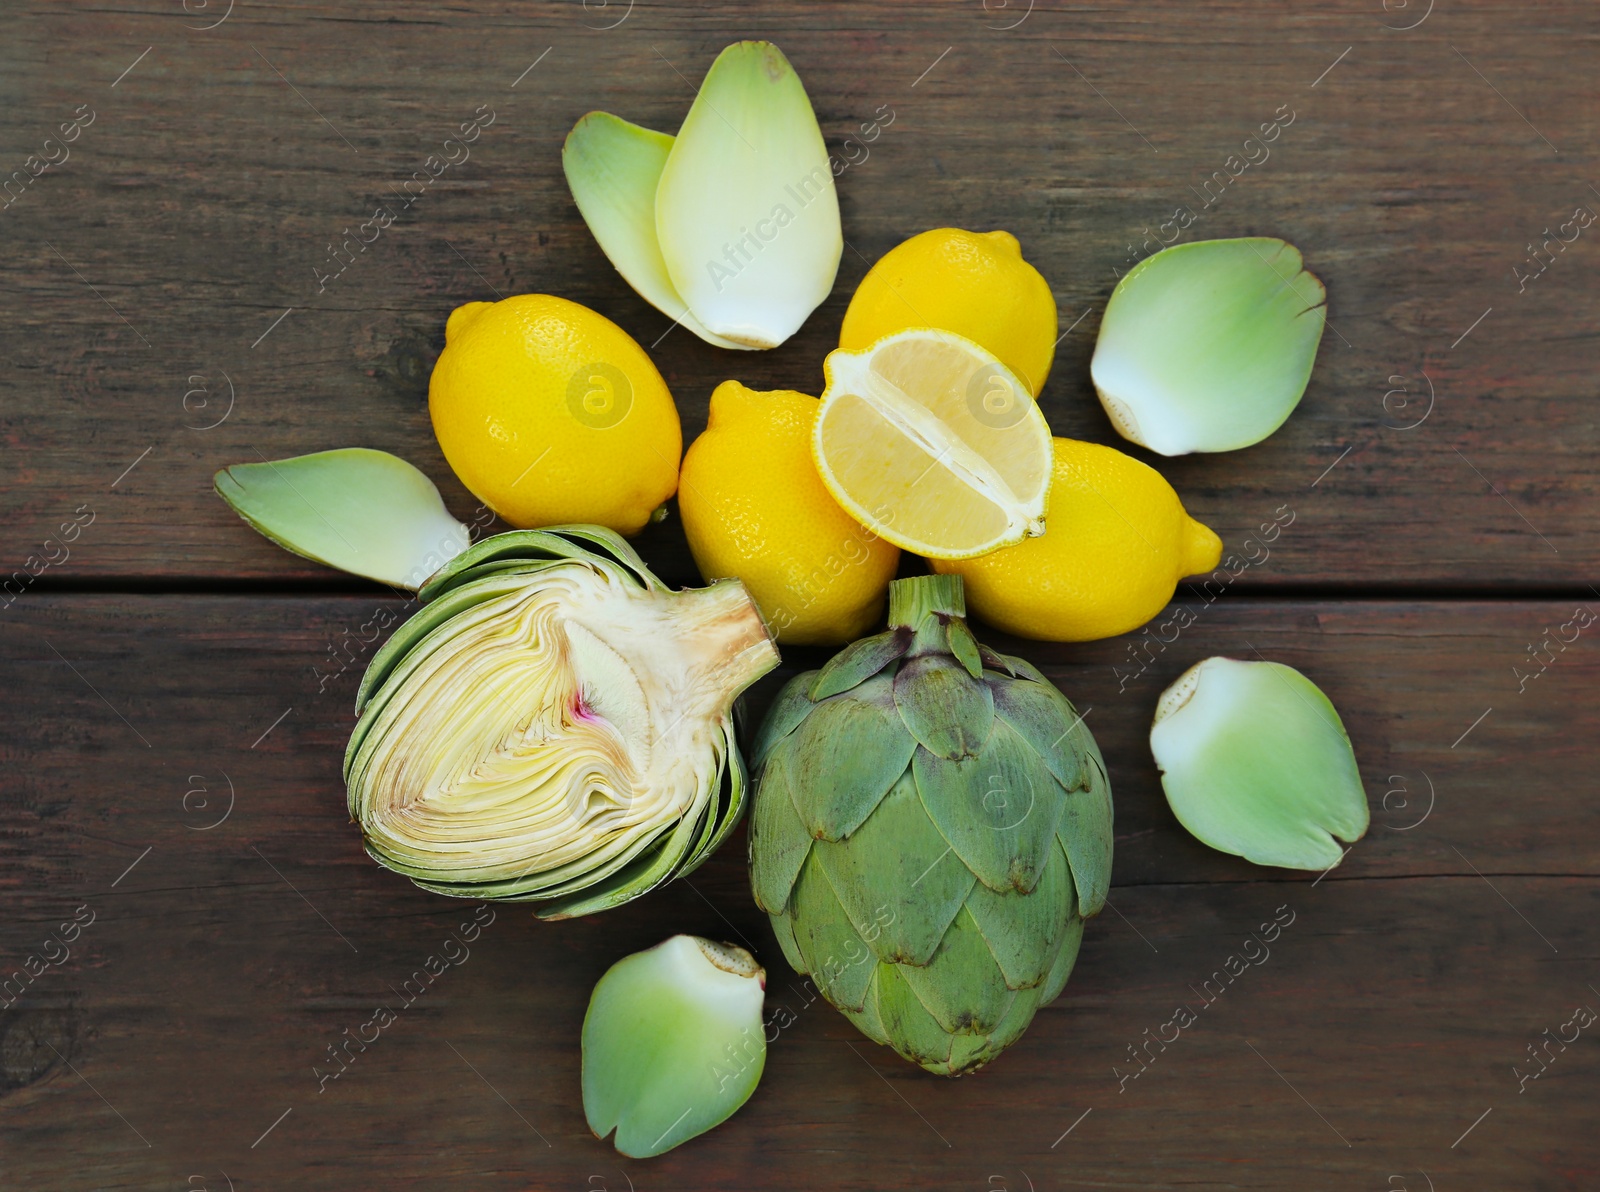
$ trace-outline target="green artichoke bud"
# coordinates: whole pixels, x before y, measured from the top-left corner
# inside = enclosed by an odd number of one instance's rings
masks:
[[[757,784],[749,838],[754,899],[768,914],[786,958],[866,1035],[934,1073],[956,1075],[977,1069],[1019,1038],[1038,1009],[1060,994],[1077,956],[1085,918],[1099,912],[1109,887],[1113,807],[1099,749],[1068,700],[1031,665],[980,646],[965,623],[962,580],[953,576],[920,576],[891,584],[888,631],[848,646],[819,671],[800,674],[780,692],[758,735],[752,762]]]
[[[679,934],[652,949],[626,957],[610,968],[595,986],[582,1029],[582,1090],[586,1120],[597,1137],[604,1138],[615,1128],[615,1149],[630,1157],[643,1158],[659,1154],[720,1124],[745,1103],[756,1088],[764,1067],[766,1044],[761,1018],[766,975],[745,949]]]

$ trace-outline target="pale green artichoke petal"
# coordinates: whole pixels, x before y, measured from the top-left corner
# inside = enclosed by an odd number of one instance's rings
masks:
[[[1015,995],[1008,986],[978,924],[968,909],[962,908],[927,966],[900,965],[901,975],[942,1028],[953,1034],[989,1034],[1001,1020]]]
[[[876,978],[876,1003],[880,1020],[891,1047],[903,1057],[932,1071],[947,1070],[954,1040],[918,997],[905,977],[906,965],[883,964],[878,966]]]
[[[805,968],[820,991],[837,1007],[859,1010],[863,1006],[867,985],[876,964],[876,957],[851,924],[825,871],[814,853],[800,873],[792,898],[795,942],[805,962]]]
[[[788,339],[831,291],[844,244],[828,152],[803,85],[784,55],[770,42],[748,41],[726,47],[711,66],[668,154],[655,195],[656,233],[672,284],[698,320],[714,334],[753,348],[772,348]]]
[[[979,645],[964,619],[952,618],[945,626],[949,650],[974,680],[981,680],[983,676],[983,661]]]
[[[863,1008],[858,1011],[845,1009],[841,1011],[860,1031],[875,1043],[887,1045],[889,1040],[879,1013],[878,992],[879,970],[885,967],[893,967],[880,964],[875,967],[864,998]]]
[[[1167,456],[1242,448],[1265,439],[1287,419],[1305,392],[1325,323],[1325,290],[1319,279],[1303,269],[1301,254],[1291,245],[1272,237],[1191,242],[1162,250],[1138,263],[1118,284],[1106,306],[1091,366],[1093,382],[1110,419],[1124,437]]]
[[[976,922],[1009,988],[1024,989],[1039,986],[1055,956],[1056,946],[1070,917],[1074,915],[1076,901],[1069,864],[1060,847],[1051,848],[1038,885],[1029,895],[1013,891],[998,893],[978,882],[966,901],[966,908]]]
[[[653,306],[701,338],[720,347],[738,349],[747,347],[708,332],[691,313],[671,281],[657,236],[655,206],[657,187],[675,138],[629,122],[608,113],[596,111],[583,116],[568,135],[562,151],[562,163],[570,191],[588,227],[607,258],[637,293]]]
[[[757,734],[750,753],[750,765],[752,773],[760,775],[772,750],[791,733],[813,710],[813,702],[807,694],[818,672],[808,671],[794,676],[780,690],[769,709]]]
[[[903,775],[870,818],[844,843],[817,842],[813,860],[826,871],[845,913],[879,959],[919,965],[929,962],[976,881],[927,815],[909,772]]]
[[[809,694],[811,699],[819,702],[831,696],[857,687],[905,654],[911,643],[911,633],[901,628],[861,639],[847,646],[837,654],[817,673]]]
[[[956,1069],[960,1071],[970,1070],[974,1060],[985,1064],[1019,1039],[1032,1021],[1039,1006],[1043,1005],[1042,987],[1017,991],[1006,1014],[987,1037],[983,1051],[974,1054],[969,1058],[952,1053],[952,1066],[960,1058],[965,1060],[967,1066]],[[1081,920],[1077,931],[1081,934]],[[1076,951],[1075,941],[1072,949]]]
[[[1031,745],[1065,790],[1075,790],[1085,783],[1081,737],[1073,730],[1081,725],[1078,714],[1070,702],[1051,685],[1025,678],[991,683],[996,716],[1011,726]]]
[[[987,684],[975,680],[951,658],[927,653],[903,663],[893,680],[894,702],[908,730],[929,753],[948,760],[975,757],[988,739],[994,711],[992,694]]]
[[[980,756],[952,762],[919,748],[911,762],[922,804],[954,851],[987,887],[998,892],[1010,889],[1028,892],[1036,888],[1054,838],[1062,807],[1058,784],[1029,744],[1003,720],[997,720]]]
[[[613,965],[596,985],[582,1027],[582,1093],[589,1128],[602,1140],[615,1129],[615,1148],[626,1156],[641,1158],[660,1154],[722,1123],[750,1097],[761,1077],[766,1053],[762,1014],[765,975],[745,950],[681,934]]]
[[[1162,695],[1151,731],[1151,746],[1170,806],[1181,823],[1203,843],[1259,864],[1319,871],[1339,863],[1344,852],[1335,837],[1352,842],[1364,835],[1369,825],[1369,806],[1350,740],[1332,703],[1310,679],[1284,664],[1212,657],[1189,669]]]
[[[1073,969],[1081,944],[1084,928],[1084,920],[1076,914],[1069,919],[1065,933],[1059,949],[1056,953],[1044,980],[1038,988],[1038,1005],[1043,1006],[1053,1002],[1063,990]]]
[[[361,448],[346,448],[273,461],[235,465],[214,474],[214,490],[255,530],[292,552],[338,569],[399,587],[417,589],[437,569],[467,548],[470,538],[467,527],[450,516],[433,482],[410,463],[386,452]]]
[[[1069,859],[1081,916],[1095,916],[1103,908],[1110,884],[1113,847],[1113,808],[1110,787],[1098,746],[1080,724],[1086,746],[1088,764],[1085,769],[1090,778],[1087,789],[1068,792],[1056,834]]]
[[[852,696],[839,696],[816,705],[785,746],[789,754],[789,783],[796,809],[807,831],[818,840],[838,841],[848,836],[868,817],[905,770],[917,745],[892,707]]]
[[[758,906],[772,914],[779,914],[786,910],[794,884],[814,842],[794,808],[786,770],[793,759],[793,749],[788,747],[777,750],[768,760],[762,783],[754,802],[749,832],[749,849],[753,895]]]
[[[791,918],[785,914],[771,914],[769,919],[774,935],[787,962],[794,971],[802,976],[807,975],[808,971],[796,941]]]

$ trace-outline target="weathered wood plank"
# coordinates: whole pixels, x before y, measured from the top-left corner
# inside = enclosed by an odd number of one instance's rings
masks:
[[[44,578],[319,575],[254,538],[209,493],[209,474],[227,463],[356,443],[392,449],[422,465],[463,515],[475,504],[448,475],[427,425],[425,386],[448,310],[465,300],[547,289],[593,305],[651,345],[694,435],[713,386],[731,373],[754,386],[815,389],[849,294],[871,260],[909,234],[936,224],[1011,228],[1054,286],[1066,329],[1043,405],[1059,433],[1116,442],[1087,382],[1094,332],[1117,271],[1185,204],[1197,215],[1185,238],[1276,232],[1297,242],[1329,288],[1331,326],[1303,407],[1275,437],[1245,452],[1159,463],[1196,513],[1237,548],[1285,503],[1302,519],[1242,585],[1324,582],[1528,585],[1587,582],[1596,552],[1595,272],[1587,232],[1529,285],[1512,277],[1542,233],[1588,203],[1600,109],[1593,72],[1562,65],[1600,29],[1591,6],[1462,4],[1400,32],[1420,8],[1111,3],[1088,11],[1020,6],[760,5],[707,11],[651,4],[439,6],[413,0],[333,14],[316,8],[237,6],[218,27],[180,8],[120,15],[28,2],[13,22],[0,123],[5,170],[18,169],[82,103],[96,114],[70,151],[0,214],[0,343],[11,366],[0,379],[7,466],[0,475],[6,571],[25,566],[75,508],[93,508],[96,524]],[[848,244],[835,293],[792,342],[774,353],[722,354],[669,327],[612,272],[579,219],[560,175],[559,142],[578,115],[598,106],[671,130],[716,49],[748,35],[777,38],[805,77],[830,146],[852,162],[838,178]],[[465,162],[442,177],[336,280],[318,290],[329,243],[382,202],[482,103],[497,115]],[[1280,106],[1295,114],[1265,159],[1230,181],[1225,162]],[[675,522],[647,544],[673,579],[693,574]],[[895,119],[869,147],[845,140],[887,106]]]
[[[719,1188],[1127,1186],[1165,1188],[1428,1187],[1581,1189],[1600,1179],[1600,1151],[1585,1118],[1600,1074],[1592,1045],[1574,1043],[1520,1094],[1511,1067],[1582,1003],[1600,1009],[1593,966],[1600,886],[1593,776],[1595,642],[1585,633],[1519,695],[1509,670],[1529,636],[1572,617],[1566,604],[1216,601],[1134,680],[1112,646],[1028,648],[1086,712],[1111,767],[1119,825],[1112,911],[1093,922],[1068,994],[992,1069],[953,1083],[925,1077],[864,1040],[790,976],[747,892],[741,839],[689,879],[606,916],[547,926],[504,906],[456,963],[320,1093],[315,1064],[384,1005],[399,1005],[402,984],[471,919],[472,906],[424,894],[366,859],[345,814],[338,768],[359,662],[320,693],[313,669],[382,603],[358,598],[28,597],[13,606],[0,653],[14,695],[0,738],[7,776],[0,808],[0,968],[13,972],[79,913],[93,919],[0,1019],[0,1127],[9,1178],[19,1186],[182,1187],[270,1186]],[[1143,736],[1159,688],[1197,657],[1254,650],[1306,669],[1332,696],[1351,732],[1373,804],[1374,829],[1326,879],[1261,869],[1206,851],[1178,828],[1163,804]],[[760,1091],[726,1127],[656,1163],[628,1164],[586,1134],[578,1098],[576,1037],[590,985],[613,959],[681,930],[749,941],[770,969],[769,998],[796,1018],[774,1041]],[[1282,905],[1295,919],[1220,996],[1202,987]],[[1183,1004],[1198,1020],[1164,1050],[1146,1042]],[[1145,1071],[1118,1090],[1132,1048],[1145,1047]],[[1417,779],[1425,773],[1437,793],[1429,815]]]

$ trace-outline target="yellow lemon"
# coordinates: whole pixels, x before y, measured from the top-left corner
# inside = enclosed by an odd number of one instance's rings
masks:
[[[829,492],[850,515],[888,541],[926,557],[969,558],[1043,532],[1051,465],[1050,430],[1023,381],[977,343],[948,332],[920,327],[884,338],[862,352],[834,351],[824,361],[826,384],[813,438],[816,466]]]
[[[1061,641],[1088,641],[1122,634],[1143,625],[1169,602],[1181,577],[1211,570],[1221,558],[1221,540],[1211,529],[1188,516],[1172,487],[1152,468],[1112,448],[1056,437],[1048,530],[1043,536],[978,558],[954,562],[934,560],[935,572],[963,575],[968,609],[995,627],[1022,637]]]
[[[435,432],[446,459],[466,487],[508,523],[525,528],[568,523],[596,523],[626,535],[637,533],[675,490],[682,439],[678,415],[667,385],[643,349],[616,324],[582,305],[550,295],[518,295],[495,303],[471,302],[454,310],[447,321],[445,345],[430,379],[429,406]]]
[[[780,642],[791,644],[838,644],[859,638],[879,619],[888,585],[896,570],[899,551],[849,518],[824,488],[811,458],[811,439],[820,403],[815,397],[792,391],[756,392],[731,379],[719,385],[712,395],[707,429],[690,447],[683,464],[678,504],[693,557],[707,581],[733,576],[742,580]]]
[[[1022,258],[1019,241],[1002,229],[980,234],[949,227],[926,231],[893,248],[871,268],[858,287],[844,316],[839,347],[857,351],[892,333],[915,327],[931,327],[959,334],[983,346],[1027,383],[1034,397],[1042,390],[1052,364],[1057,338],[1057,308],[1050,288],[1038,271]]]

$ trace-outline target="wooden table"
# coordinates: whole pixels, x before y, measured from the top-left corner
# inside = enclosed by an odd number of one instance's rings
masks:
[[[545,4],[151,2],[119,9],[19,0],[8,14],[0,124],[10,201],[1,212],[4,572],[56,556],[3,610],[7,710],[0,733],[0,968],[40,970],[0,1018],[0,1185],[52,1189],[1281,1188],[1547,1190],[1600,1188],[1596,1031],[1555,1043],[1577,1008],[1600,1006],[1600,800],[1596,800],[1598,629],[1557,640],[1578,607],[1597,606],[1596,229],[1535,265],[1529,253],[1580,205],[1600,211],[1595,6],[1574,3],[1036,3],[669,5],[632,0]],[[1297,243],[1330,292],[1329,326],[1306,399],[1282,431],[1246,452],[1156,461],[1190,507],[1233,547],[1285,507],[1294,523],[1214,601],[1180,590],[1197,621],[1176,640],[1045,646],[986,637],[1041,664],[1086,712],[1111,767],[1118,824],[1112,908],[1091,923],[1067,993],[990,1069],[954,1083],[923,1074],[863,1038],[791,976],[747,890],[742,833],[696,875],[615,913],[550,926],[503,906],[470,953],[321,1090],[318,1065],[471,914],[373,865],[347,820],[338,768],[365,646],[357,628],[394,597],[277,551],[210,494],[218,466],[355,444],[415,460],[467,519],[474,505],[437,453],[424,400],[446,313],[463,301],[546,290],[595,306],[651,346],[694,436],[718,380],[814,390],[852,287],[881,252],[929,225],[1011,229],[1054,287],[1065,333],[1042,405],[1057,433],[1117,443],[1087,380],[1100,310],[1142,241],[1182,205],[1198,214],[1187,238],[1273,233]],[[781,350],[731,357],[670,326],[614,274],[576,214],[558,164],[563,135],[591,107],[674,130],[716,50],[744,36],[777,40],[805,79],[830,148],[853,161],[837,180],[848,246],[833,296]],[[1366,782],[1374,825],[1339,867],[1321,877],[1259,868],[1201,847],[1166,809],[1145,739],[1157,693],[1196,659],[1255,651],[1305,670],[1343,711]],[[586,1130],[579,1099],[577,1034],[591,985],[612,961],[680,930],[750,942],[770,971],[769,1004],[791,1010],[755,1097],[730,1123],[654,1162],[625,1161]],[[495,117],[478,142],[332,283],[326,246],[367,215],[481,106]],[[1293,918],[1273,947],[1132,1080],[1129,1056],[1273,915]],[[639,541],[664,577],[696,582],[676,519]],[[1288,112],[1270,158],[1207,190],[1248,135]],[[867,146],[859,129],[888,108],[894,121]]]

